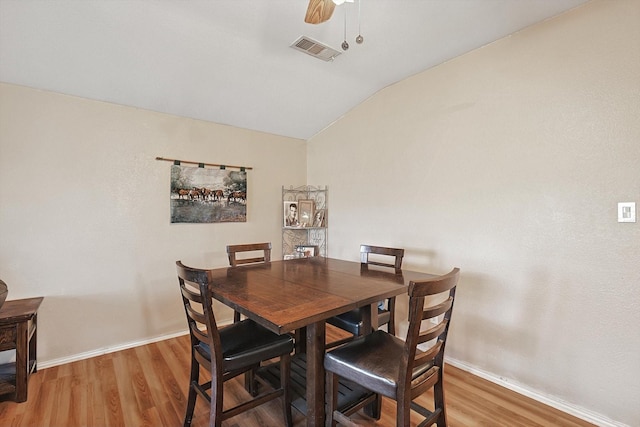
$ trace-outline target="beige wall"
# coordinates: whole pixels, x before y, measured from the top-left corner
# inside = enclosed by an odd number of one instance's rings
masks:
[[[303,141],[29,89],[0,83],[0,277],[9,285],[9,299],[37,296],[46,296],[39,314],[38,360],[44,366],[71,358],[81,357],[186,330],[183,310],[180,304],[174,263],[178,258],[191,265],[205,267],[227,265],[225,244],[272,240],[276,260],[281,257],[281,222],[272,220],[282,216],[281,185],[304,185],[306,178],[306,147]],[[248,174],[248,222],[242,223],[198,224],[170,224],[168,200],[171,162],[155,161],[155,156],[254,167]],[[227,308],[224,317],[231,319],[231,312]]]
[[[360,242],[405,247],[405,267],[442,274],[457,265],[462,273],[447,354],[451,361],[522,391],[603,424],[640,426],[640,223],[616,223],[617,201],[634,201],[640,205],[640,0],[597,1],[422,73],[386,89],[366,101],[308,143],[308,181],[329,185],[329,254],[333,257],[356,260]]]
[[[405,267],[439,273],[458,265],[463,271],[447,354],[451,362],[604,425],[639,425],[640,325],[640,224],[616,223],[616,202],[640,199],[640,0],[597,1],[418,75],[380,92],[309,142],[308,149],[302,141],[8,85],[0,83],[0,277],[10,285],[9,299],[45,295],[40,315],[39,358],[42,366],[184,331],[184,319],[178,299],[173,262],[179,258],[195,266],[224,266],[226,243],[271,239],[277,259],[280,247],[280,186],[311,183],[329,186],[330,256],[355,260],[360,242],[406,247]],[[169,163],[153,160],[158,156],[251,166],[247,224],[169,225]]]

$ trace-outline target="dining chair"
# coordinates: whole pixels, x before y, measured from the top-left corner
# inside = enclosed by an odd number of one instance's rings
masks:
[[[348,425],[354,425],[348,417],[363,407],[377,402],[378,409],[382,395],[397,401],[396,427],[406,427],[410,426],[410,409],[414,410],[426,418],[419,426],[429,426],[435,423],[439,427],[446,427],[447,422],[443,382],[444,367],[443,358],[460,270],[455,267],[450,273],[424,281],[410,282],[408,291],[409,299],[409,326],[405,341],[382,330],[378,330],[326,353],[324,363],[326,374],[327,406],[328,425],[335,426],[337,422]],[[371,391],[361,399],[337,410],[339,378],[361,385]],[[430,411],[412,400],[433,388],[434,410]],[[372,416],[380,418],[379,410]],[[429,326],[421,331],[423,323]],[[422,350],[418,345],[429,347]]]
[[[401,268],[404,255],[404,249],[365,245],[360,245],[361,268],[367,268],[372,265],[388,268],[392,268],[396,274],[401,274]],[[362,308],[358,308],[327,319],[327,323],[349,332],[354,336],[348,338],[333,342],[328,345],[328,349],[349,341],[358,336],[362,335],[369,331],[364,331],[364,313]],[[387,330],[390,334],[395,335],[395,305],[396,297],[394,296],[378,304],[378,328],[387,324]],[[389,257],[393,258],[393,262],[389,262]],[[369,256],[374,253],[374,257]]]
[[[197,395],[203,398],[210,403],[209,426],[221,427],[222,421],[277,398],[282,398],[282,408],[285,424],[292,427],[291,398],[289,390],[291,355],[294,345],[293,340],[288,334],[278,335],[247,319],[219,329],[214,316],[211,290],[212,282],[210,270],[197,269],[183,265],[181,261],[176,261],[179,284],[190,333],[191,349],[191,365],[189,391],[184,422],[184,427],[191,426]],[[256,397],[227,409],[223,409],[224,392],[223,387],[225,382],[241,374],[256,369],[261,363],[280,357],[280,387],[275,389],[256,375],[256,379],[267,389]],[[206,369],[210,374],[211,380],[200,383],[200,368]]]
[[[271,252],[272,246],[270,242],[263,243],[255,243],[245,244],[227,245],[226,250],[228,255],[229,263],[232,267],[240,265],[263,263],[271,261]],[[234,322],[239,322],[241,317],[239,312],[234,311]],[[237,255],[244,252],[243,256],[239,256]],[[263,253],[258,256],[258,252]],[[246,256],[248,252],[250,257]]]

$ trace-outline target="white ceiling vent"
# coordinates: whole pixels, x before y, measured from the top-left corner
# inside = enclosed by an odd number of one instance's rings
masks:
[[[325,61],[331,61],[337,56],[342,53],[321,43],[309,38],[305,36],[300,36],[297,40],[290,45],[290,47]]]

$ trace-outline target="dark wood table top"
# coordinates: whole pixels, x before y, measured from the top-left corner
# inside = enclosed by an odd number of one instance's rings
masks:
[[[251,266],[229,267],[212,270],[213,286],[211,287],[214,298],[279,334],[290,332],[315,322],[323,320],[358,307],[372,304],[383,299],[405,293],[410,280],[423,280],[433,276],[425,273],[404,272],[400,275],[371,268],[361,268],[361,263],[321,257],[312,257],[273,262]]]

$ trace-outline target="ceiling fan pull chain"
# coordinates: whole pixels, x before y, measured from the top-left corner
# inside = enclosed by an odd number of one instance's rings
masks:
[[[346,39],[347,37],[347,10],[345,6],[344,11],[344,40],[341,46],[344,51],[345,51],[349,49],[349,45]]]
[[[361,34],[361,0],[358,0],[358,35],[355,40],[357,44],[362,44],[364,40],[363,36]]]

